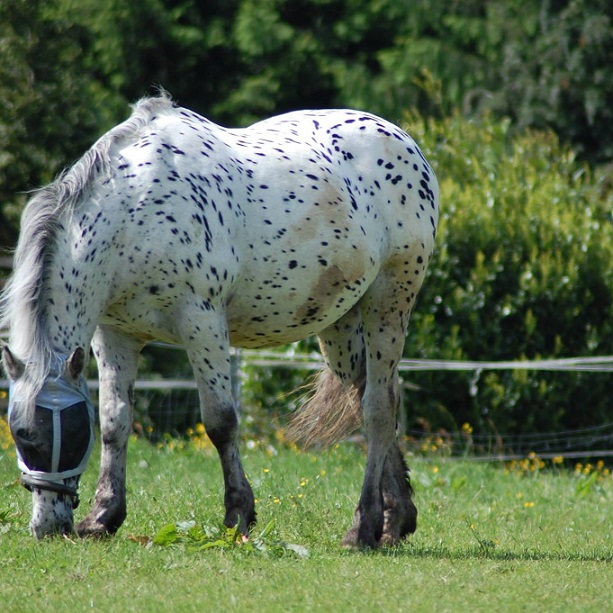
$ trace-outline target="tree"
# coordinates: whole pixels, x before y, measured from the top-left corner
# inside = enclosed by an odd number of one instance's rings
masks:
[[[25,202],[27,191],[49,181],[59,168],[78,156],[91,142],[97,131],[97,119],[88,88],[87,75],[80,64],[83,32],[82,28],[72,23],[52,18],[54,3],[43,0],[4,0],[0,5],[0,201],[0,246],[10,245],[14,241],[16,216]]]

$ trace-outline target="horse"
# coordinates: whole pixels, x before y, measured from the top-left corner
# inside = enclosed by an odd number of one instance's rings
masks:
[[[247,536],[256,519],[254,496],[242,465],[238,441],[238,417],[230,381],[230,347],[258,348],[286,344],[317,334],[326,367],[292,427],[292,435],[308,443],[337,440],[361,423],[366,437],[366,459],[363,482],[353,521],[341,544],[349,549],[394,544],[415,530],[417,514],[407,466],[396,437],[396,417],[399,401],[397,366],[402,355],[409,318],[433,252],[439,209],[437,177],[412,138],[398,127],[374,115],[354,110],[296,110],[238,130],[221,127],[192,111],[175,105],[166,92],[133,105],[131,116],[98,139],[84,155],[50,184],[32,195],[23,212],[13,271],[0,298],[0,322],[11,330],[1,355],[10,380],[9,423],[16,446],[22,482],[32,493],[31,533],[38,538],[57,533],[96,537],[115,534],[126,517],[126,450],[132,427],[132,399],[139,352],[152,339],[184,346],[197,383],[203,424],[218,453],[223,471],[225,526],[237,527]],[[83,374],[92,350],[98,366],[101,457],[99,476],[91,510],[75,527],[73,511],[78,503],[78,483],[87,463],[94,438],[94,410]]]

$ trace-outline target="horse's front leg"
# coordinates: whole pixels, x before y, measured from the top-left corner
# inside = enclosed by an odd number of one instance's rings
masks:
[[[75,528],[80,536],[102,536],[115,533],[126,518],[126,457],[128,440],[132,426],[132,392],[136,371],[137,359],[141,346],[132,339],[107,326],[99,326],[94,336],[92,345],[98,364],[100,382],[99,397],[100,428],[102,445],[100,470],[93,507],[89,513]]]
[[[187,311],[182,322],[182,331],[183,339],[198,385],[203,423],[207,433],[219,453],[223,474],[225,490],[224,500],[225,508],[224,524],[229,527],[238,526],[243,534],[248,534],[249,527],[256,521],[254,496],[241,462],[238,444],[239,425],[237,412],[231,386],[231,371],[227,328],[225,318],[212,311],[206,312],[206,318],[200,310],[190,317]]]

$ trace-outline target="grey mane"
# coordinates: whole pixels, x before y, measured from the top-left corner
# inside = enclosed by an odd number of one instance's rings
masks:
[[[23,212],[19,239],[14,256],[13,272],[0,298],[0,328],[10,329],[9,344],[11,350],[17,357],[30,363],[28,377],[39,389],[57,358],[46,328],[48,302],[46,298],[49,266],[54,254],[57,237],[62,228],[62,220],[66,212],[72,211],[87,195],[98,178],[110,173],[110,150],[113,145],[135,136],[142,128],[150,123],[157,113],[171,109],[173,105],[168,95],[163,91],[160,97],[143,99],[135,105],[131,117],[102,136],[72,167],[64,171],[49,185],[35,192]]]

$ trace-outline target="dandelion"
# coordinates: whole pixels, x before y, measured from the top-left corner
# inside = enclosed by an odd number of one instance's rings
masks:
[[[432,470],[434,474],[437,474],[439,472],[439,468],[436,466],[434,466]]]
[[[552,458],[552,461],[554,465],[559,465],[563,463],[564,461],[564,460],[563,456],[556,456]]]
[[[270,469],[268,468],[263,468],[263,472],[266,474],[268,474],[270,471]]]
[[[472,426],[468,423],[464,423],[461,428],[462,433],[466,435],[471,435],[473,432],[473,430]]]
[[[530,501],[527,501],[523,503],[524,508],[533,508],[535,505],[535,503]]]
[[[204,426],[202,423],[198,423],[195,427],[195,430],[198,435],[201,435],[205,434],[206,431]]]

